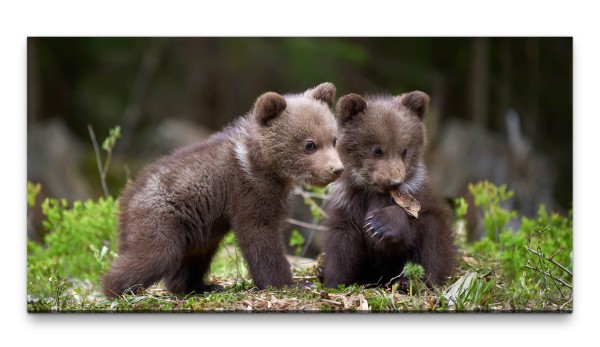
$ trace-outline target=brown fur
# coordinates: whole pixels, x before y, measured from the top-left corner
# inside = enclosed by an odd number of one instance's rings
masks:
[[[163,279],[167,289],[174,293],[204,292],[219,289],[203,282],[212,258],[223,237],[232,227],[257,288],[278,287],[292,284],[292,278],[283,243],[281,230],[287,213],[287,198],[294,182],[302,184],[325,185],[337,178],[343,167],[333,144],[336,134],[336,122],[329,107],[335,95],[335,85],[324,83],[301,94],[283,96],[272,92],[266,93],[258,98],[252,111],[205,141],[192,146],[180,149],[148,166],[125,190],[120,199],[120,256],[102,280],[104,294],[108,297],[120,296],[125,290],[144,288]],[[316,150],[307,151],[304,144],[310,140],[316,144]]]
[[[432,285],[442,284],[453,269],[455,253],[449,209],[435,199],[427,181],[423,157],[426,139],[425,127],[422,121],[430,98],[424,92],[414,92],[396,97],[380,97],[366,99],[356,94],[346,95],[337,102],[337,115],[340,133],[338,151],[345,167],[342,177],[334,183],[331,199],[326,208],[328,219],[323,223],[331,229],[325,236],[322,279],[325,286],[334,288],[341,284],[385,285],[391,282],[405,283],[406,279],[400,275],[406,262],[421,264],[425,270],[427,284]],[[390,189],[399,189],[414,196],[422,205],[418,219],[411,217],[390,198]],[[374,148],[379,148],[381,152],[378,156]]]

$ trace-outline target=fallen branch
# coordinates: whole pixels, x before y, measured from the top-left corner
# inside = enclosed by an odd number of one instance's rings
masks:
[[[316,279],[316,276],[292,276],[294,280],[312,280]]]
[[[572,302],[573,300],[572,298],[570,299],[562,305],[560,307],[561,310],[568,304]]]
[[[338,302],[333,300],[325,299],[321,299],[321,301],[332,304],[339,306],[343,306],[343,303]]]
[[[526,250],[539,256],[545,259],[558,267],[562,270],[567,273],[572,277],[573,275],[573,273],[562,265],[556,262],[551,258],[549,258],[542,254],[526,246],[525,245]]]
[[[571,285],[567,283],[563,280],[559,278],[555,277],[555,276],[547,272],[531,266],[527,264],[526,263],[525,267],[540,273],[553,279],[554,280],[559,282],[570,289],[572,289],[572,285]]]

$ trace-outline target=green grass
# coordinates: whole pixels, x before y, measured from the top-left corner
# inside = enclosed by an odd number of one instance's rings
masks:
[[[58,294],[43,298],[28,297],[27,308],[29,312],[295,312],[464,312],[499,311],[551,311],[572,312],[572,300],[568,297],[550,297],[544,300],[537,297],[530,300],[512,300],[506,296],[514,290],[508,284],[501,281],[498,274],[486,270],[485,266],[480,265],[472,266],[463,261],[455,275],[450,278],[447,285],[439,288],[429,289],[421,283],[418,291],[406,294],[396,291],[396,287],[388,288],[365,289],[361,286],[356,285],[334,289],[324,289],[316,279],[314,264],[308,267],[292,267],[294,276],[298,279],[309,280],[315,287],[309,289],[295,288],[257,290],[253,286],[242,260],[229,246],[221,249],[212,266],[212,271],[209,277],[211,281],[226,286],[224,291],[198,295],[174,296],[165,291],[161,284],[155,285],[140,295],[125,295],[122,299],[108,300],[99,293],[97,285],[91,285],[88,290],[82,289],[82,284],[64,279],[55,281],[54,286]],[[443,295],[448,288],[468,273],[474,274],[475,278],[452,303]],[[464,252],[461,257],[470,257]],[[535,297],[534,293],[530,293],[530,297]]]
[[[423,270],[419,265],[407,264],[403,274],[410,280],[408,293],[399,292],[397,287],[367,289],[357,285],[326,289],[317,281],[317,261],[290,256],[294,279],[313,283],[311,288],[296,287],[260,290],[254,288],[246,266],[232,234],[227,235],[213,262],[207,280],[225,286],[222,292],[176,296],[169,294],[160,283],[137,295],[131,293],[112,301],[101,295],[99,283],[101,273],[107,270],[116,256],[116,212],[119,206],[113,198],[69,204],[63,200],[47,199],[42,204],[46,218],[44,224],[48,231],[42,245],[28,242],[27,273],[27,312],[350,312],[573,312],[572,212],[565,216],[547,212],[541,205],[536,218],[522,217],[519,230],[511,230],[506,225],[517,214],[500,206],[513,194],[504,187],[495,187],[486,181],[470,186],[475,203],[485,222],[485,237],[475,242],[467,243],[465,230],[467,205],[464,199],[458,199],[455,210],[458,253],[458,266],[445,285],[431,289],[421,282]],[[28,206],[33,207],[39,186],[28,184]],[[297,239],[295,246],[303,246]],[[313,215],[316,221],[321,215]]]

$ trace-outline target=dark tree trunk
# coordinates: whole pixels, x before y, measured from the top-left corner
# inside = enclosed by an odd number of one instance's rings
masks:
[[[469,103],[470,109],[470,119],[483,126],[486,126],[488,118],[487,112],[488,108],[488,98],[487,94],[488,88],[488,74],[489,38],[477,37],[472,40],[471,63]]]

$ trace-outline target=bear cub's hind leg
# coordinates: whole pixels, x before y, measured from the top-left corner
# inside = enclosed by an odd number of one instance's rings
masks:
[[[225,233],[226,228],[216,228],[219,230],[213,230],[213,232],[207,246],[192,250],[187,250],[185,255],[178,269],[167,276],[164,280],[167,290],[171,292],[186,295],[191,293],[200,294],[208,292],[225,290],[223,286],[215,284],[210,284],[205,282],[205,278],[210,268],[212,260]]]

